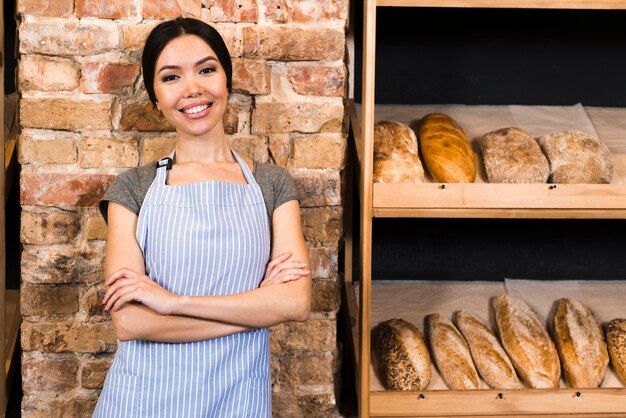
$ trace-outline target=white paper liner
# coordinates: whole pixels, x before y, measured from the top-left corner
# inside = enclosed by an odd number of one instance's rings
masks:
[[[401,318],[413,324],[424,334],[424,318],[431,313],[439,313],[450,319],[455,311],[462,310],[470,310],[495,330],[490,298],[506,293],[524,300],[536,311],[542,320],[548,319],[555,301],[566,296],[578,299],[592,310],[601,324],[617,317],[626,318],[626,282],[614,281],[559,281],[515,280],[507,279],[502,282],[468,281],[372,281],[371,323],[373,328],[385,320],[396,318]],[[376,372],[376,357],[373,351],[370,372],[370,385],[372,392],[385,390]],[[433,375],[427,390],[447,390],[446,386],[433,364]],[[624,387],[610,367],[601,387]],[[481,379],[481,388],[488,389],[487,385]],[[355,283],[355,290],[358,301],[358,283]],[[372,350],[376,344],[372,339]],[[562,380],[561,386],[566,387]]]

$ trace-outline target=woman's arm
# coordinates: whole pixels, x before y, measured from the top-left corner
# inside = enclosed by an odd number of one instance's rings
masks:
[[[171,294],[145,278],[145,276],[131,271],[119,271],[109,279],[110,288],[105,296],[106,307],[114,312],[122,308],[132,301],[140,302],[159,313],[188,316],[254,328],[271,326],[287,321],[303,321],[308,318],[311,301],[311,279],[310,272],[304,268],[310,264],[307,250],[302,233],[299,206],[296,199],[283,204],[274,211],[272,223],[272,261],[260,288],[243,293],[225,296],[179,296]]]
[[[247,327],[184,316],[168,315],[163,315],[141,304],[129,303],[114,311],[110,311],[117,338],[123,341],[137,339],[167,342],[179,342],[196,341],[228,335],[247,330]],[[141,274],[145,274],[145,269],[143,255],[135,237],[138,217],[126,208],[119,204],[110,201],[108,206],[108,236],[104,271],[104,275],[107,279],[115,272],[121,269],[127,269],[135,271]]]

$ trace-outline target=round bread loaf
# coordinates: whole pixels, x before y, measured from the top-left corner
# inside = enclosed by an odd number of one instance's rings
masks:
[[[451,321],[439,314],[431,314],[426,318],[429,338],[431,348],[435,362],[440,374],[447,386],[451,389],[457,390],[480,389],[480,381],[471,356],[469,348],[463,336]]]
[[[496,336],[490,328],[475,315],[467,311],[459,311],[455,313],[454,320],[458,328],[467,342],[475,365],[480,375],[483,379],[491,388],[498,389],[519,389],[523,387],[517,376],[514,368],[508,356],[502,347]]]
[[[532,388],[557,388],[561,372],[558,354],[555,346],[537,315],[524,301],[505,295],[493,299],[496,322],[502,344],[519,375],[526,385]]]
[[[463,183],[474,182],[476,176],[475,155],[462,128],[449,116],[439,113],[427,114],[422,120],[419,133],[421,150],[424,161],[429,172],[436,182],[451,183]]]
[[[375,346],[380,372],[383,383],[389,390],[404,391],[416,391],[426,389],[431,380],[431,362],[429,353],[420,332],[413,324],[401,319],[391,319],[379,324]]]
[[[606,339],[611,362],[620,380],[626,385],[626,319],[614,319],[607,324],[606,335]]]
[[[408,126],[402,123],[393,121],[382,121],[375,124],[374,129],[374,152],[373,181],[381,183],[422,183],[424,176],[422,164],[418,156],[418,144],[416,136],[412,129]]]
[[[562,299],[557,302],[553,324],[554,333],[556,346],[560,357],[563,370],[567,383],[574,388],[590,388],[599,387],[605,375],[609,360],[607,348],[602,331],[591,311],[579,301],[571,299]]]
[[[550,181],[556,183],[610,183],[612,178],[614,163],[612,154],[606,145],[597,138],[579,131],[562,131],[549,134],[540,138],[539,143],[550,164]]]
[[[501,129],[487,133],[480,140],[481,151],[488,180],[492,183],[543,183],[547,182],[550,170],[548,161],[537,142],[529,133],[515,127]]]

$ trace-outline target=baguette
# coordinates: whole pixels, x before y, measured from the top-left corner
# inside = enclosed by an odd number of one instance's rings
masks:
[[[523,387],[508,356],[495,335],[491,329],[476,316],[469,312],[465,311],[459,311],[454,315],[455,323],[467,342],[475,365],[480,375],[483,379],[491,388],[498,389],[519,389]]]
[[[626,319],[615,319],[610,321],[607,327],[606,336],[611,363],[621,381],[626,385]]]
[[[471,356],[470,351],[464,338],[451,321],[439,314],[432,314],[427,317],[427,325],[429,332],[429,339],[435,363],[444,381],[449,388],[457,390],[480,389],[480,381]]]
[[[413,391],[424,390],[430,382],[431,376],[431,362],[429,353],[420,332],[413,324],[401,319],[391,319],[379,324],[375,347],[383,383],[389,390],[404,391]]]
[[[419,133],[422,155],[427,168],[433,178],[436,182],[453,183],[469,183],[474,182],[476,175],[475,155],[462,128],[449,116],[439,113],[431,113],[422,119]]]
[[[418,144],[416,136],[412,129],[408,126],[402,123],[393,121],[382,121],[375,124],[374,129],[374,152],[373,181],[381,183],[419,183],[423,182],[424,174],[422,164],[418,156]]]
[[[494,298],[493,305],[498,330],[502,344],[523,382],[531,388],[554,388],[558,386],[561,370],[557,351],[555,346],[535,312],[522,300],[505,295]]]
[[[606,344],[600,327],[591,311],[580,302],[572,299],[562,299],[558,301],[553,322],[553,326],[556,346],[560,357],[564,375],[568,384],[574,388],[590,388],[599,387],[605,375],[609,360]]]

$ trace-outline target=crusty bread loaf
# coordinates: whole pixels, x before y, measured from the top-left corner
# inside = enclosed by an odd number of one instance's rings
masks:
[[[419,133],[421,150],[424,161],[429,172],[436,182],[451,183],[463,183],[474,182],[476,176],[475,155],[462,128],[449,116],[439,113],[427,114],[422,120]]]
[[[539,139],[539,143],[550,164],[550,181],[556,183],[610,183],[612,178],[614,163],[612,154],[606,145],[597,138],[579,131],[562,131],[545,135]]]
[[[480,375],[483,379],[491,388],[500,389],[518,389],[523,387],[517,376],[514,368],[508,356],[502,347],[496,336],[490,328],[475,315],[467,311],[459,311],[455,313],[454,321],[467,342],[475,365]]]
[[[389,390],[406,391],[424,390],[430,382],[431,376],[431,362],[429,353],[420,332],[413,324],[401,319],[390,319],[380,324],[376,335],[375,348],[381,376],[383,383]]]
[[[480,389],[480,381],[471,356],[469,349],[465,340],[461,334],[451,321],[439,314],[432,314],[427,317],[427,325],[430,344],[435,363],[443,380],[449,388],[457,390],[476,389]]]
[[[487,177],[490,183],[543,183],[547,182],[550,170],[548,161],[535,139],[529,134],[521,129],[514,127],[500,129],[487,133],[480,139],[480,146]]]
[[[374,154],[373,181],[383,183],[422,183],[424,176],[422,164],[418,156],[418,144],[416,136],[412,129],[408,126],[402,123],[393,121],[383,121],[375,124],[374,129]]]
[[[567,382],[572,388],[589,388],[598,387],[604,378],[609,360],[607,348],[602,331],[593,314],[588,308],[578,301],[573,299],[562,299],[557,302],[553,323],[554,338],[561,361],[562,368]]]
[[[494,298],[493,305],[498,330],[502,344],[519,375],[526,385],[532,388],[557,388],[560,377],[560,365],[557,351],[545,328],[540,321],[536,313],[522,300],[505,295]]]
[[[612,365],[621,381],[626,385],[626,319],[614,319],[607,324],[606,335],[606,339]]]

